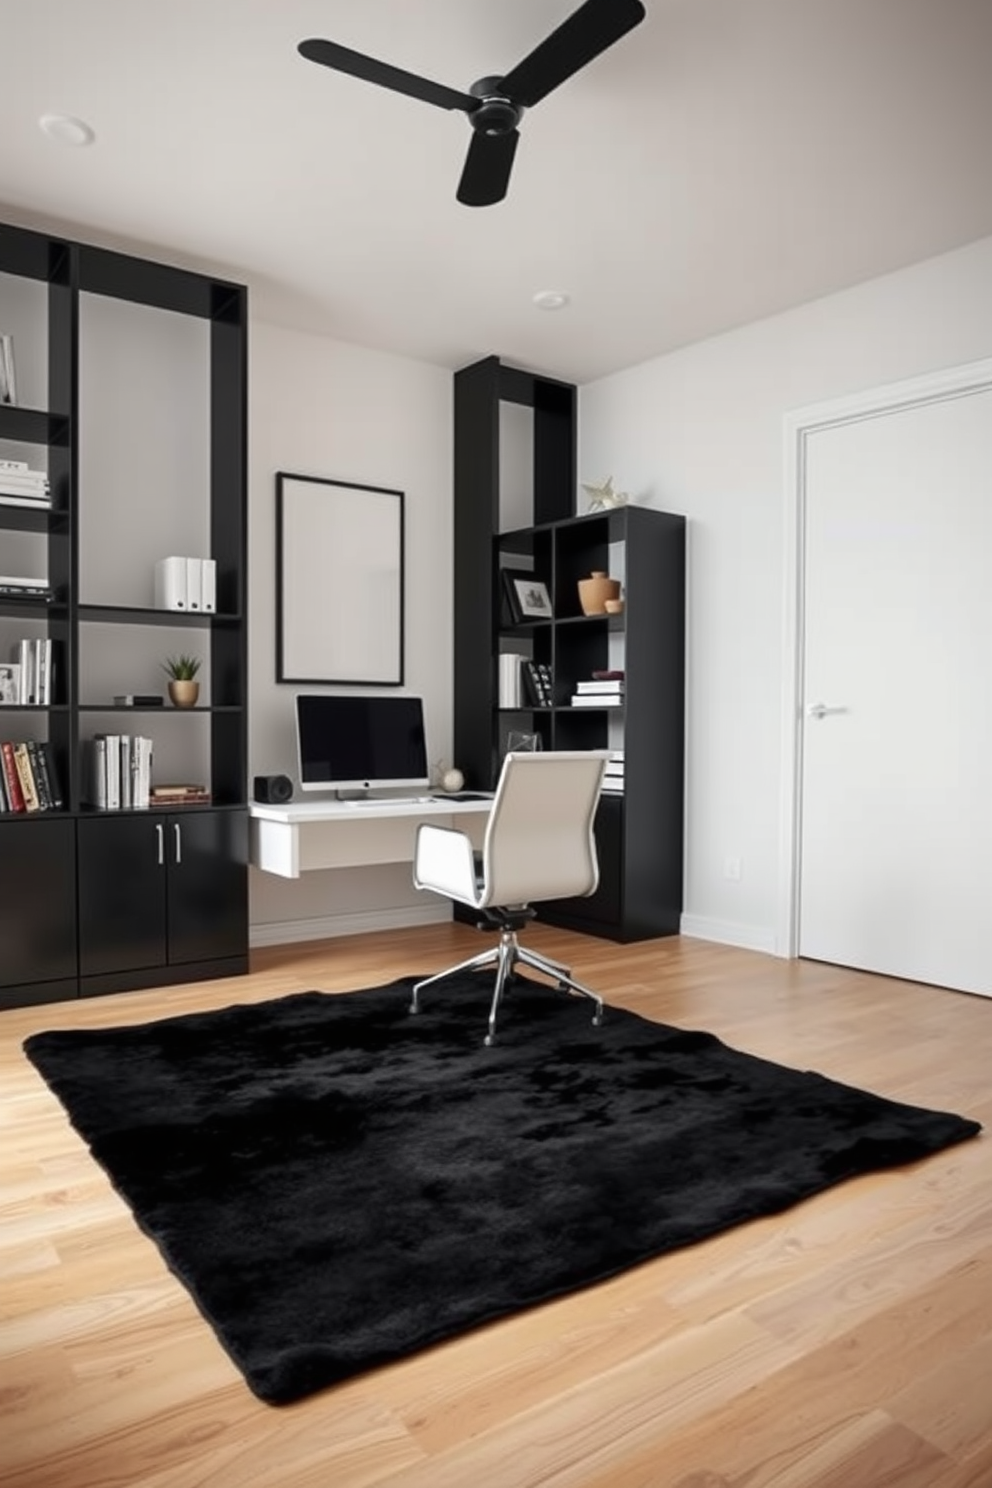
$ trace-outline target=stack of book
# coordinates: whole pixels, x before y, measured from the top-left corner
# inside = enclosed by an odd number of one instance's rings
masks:
[[[206,785],[193,783],[178,783],[157,785],[151,788],[149,804],[153,807],[164,807],[173,808],[186,805],[211,804],[211,794]]]
[[[152,748],[152,739],[124,734],[99,733],[93,736],[91,743],[91,761],[92,769],[90,786],[91,804],[101,810],[147,809],[150,803]]]
[[[595,673],[591,679],[577,682],[575,692],[571,699],[571,704],[576,707],[589,706],[596,707],[619,706],[623,703],[624,689],[624,674],[620,671]]]
[[[53,592],[46,579],[22,576],[0,576],[0,597],[6,598],[41,599],[49,602],[53,597]]]
[[[0,741],[0,811],[13,813],[55,810],[62,808],[63,801],[51,747],[47,741],[40,742],[30,741]]]
[[[50,485],[47,472],[31,469],[25,461],[0,459],[0,504],[28,508],[47,509],[51,507]]]
[[[610,757],[607,763],[602,786],[603,793],[623,794],[624,789],[624,750],[611,751]]]
[[[53,676],[52,641],[50,637],[38,638],[24,638],[14,643],[11,650],[11,665],[3,669],[8,678],[16,683],[16,695],[10,699],[18,705],[39,706],[50,706],[53,698]]]

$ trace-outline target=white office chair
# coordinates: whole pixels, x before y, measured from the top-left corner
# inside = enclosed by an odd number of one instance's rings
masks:
[[[426,823],[418,828],[414,867],[414,886],[446,896],[481,912],[479,927],[499,930],[499,945],[414,985],[410,1013],[418,1013],[421,989],[458,972],[495,965],[497,970],[485,1045],[493,1045],[497,1015],[508,978],[518,961],[552,978],[562,990],[572,991],[594,1002],[593,1024],[602,1022],[603,999],[572,978],[568,968],[519,945],[517,933],[536,913],[532,906],[535,901],[591,895],[598,887],[599,874],[593,822],[609,751],[601,750],[510,753],[506,754],[488,821],[481,855],[475,855],[469,837],[463,832]]]

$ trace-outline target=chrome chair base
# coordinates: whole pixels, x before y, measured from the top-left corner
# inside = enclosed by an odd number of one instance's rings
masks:
[[[492,966],[498,967],[484,1044],[489,1047],[495,1043],[496,1021],[506,985],[518,962],[552,979],[560,990],[573,992],[590,1000],[595,1005],[592,1020],[593,1026],[600,1026],[603,1016],[603,1000],[595,993],[571,977],[569,968],[520,945],[515,929],[502,928],[498,946],[420,981],[413,986],[409,1013],[416,1014],[420,1011],[419,994],[423,988],[460,972]]]

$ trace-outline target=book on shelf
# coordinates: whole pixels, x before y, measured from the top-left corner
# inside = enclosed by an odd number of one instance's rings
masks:
[[[91,739],[91,774],[90,787],[91,803],[99,809],[111,810],[126,809],[147,809],[150,804],[152,751],[152,740],[144,736],[127,734],[99,733]]]
[[[5,789],[9,805],[8,809],[14,812],[24,812],[26,807],[15,756],[15,742],[7,740],[0,742],[0,758],[3,766]]]
[[[40,498],[47,497],[50,491],[50,483],[46,471],[30,469],[25,463],[16,466],[12,464],[0,465],[0,491],[13,495],[23,494]]]
[[[570,700],[572,707],[605,707],[620,706],[623,701],[622,695],[618,693],[574,693]]]
[[[552,670],[549,664],[527,658],[523,663],[523,675],[529,699],[536,707],[552,707],[554,698]]]
[[[210,804],[212,799],[209,787],[201,783],[177,783],[157,785],[151,788],[149,803],[151,807],[175,807],[194,804]]]
[[[26,741],[21,741],[14,744],[13,749],[15,765],[20,783],[26,813],[36,812],[42,809]]]
[[[52,503],[49,497],[37,497],[20,492],[14,492],[7,489],[0,480],[0,506],[39,510],[52,510]]]
[[[581,680],[576,683],[576,689],[577,693],[601,694],[622,694],[624,690],[624,683],[622,679],[615,680]]]
[[[51,637],[38,638],[24,638],[14,644],[11,651],[11,663],[17,667],[18,685],[17,702],[22,705],[35,706],[50,706],[52,701],[53,659]]]

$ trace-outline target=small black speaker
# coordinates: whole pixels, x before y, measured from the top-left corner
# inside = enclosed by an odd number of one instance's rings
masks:
[[[292,780],[287,776],[280,774],[259,776],[254,777],[254,798],[257,802],[269,804],[285,804],[292,800],[293,792]]]

